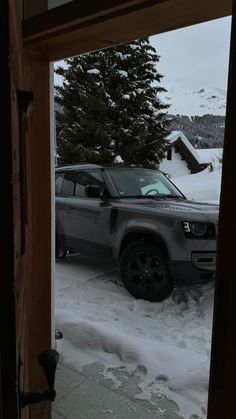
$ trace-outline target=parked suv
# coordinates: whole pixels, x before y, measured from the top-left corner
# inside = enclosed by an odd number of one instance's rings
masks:
[[[88,164],[56,168],[56,258],[64,257],[68,251],[79,252],[94,257],[114,259],[119,264],[122,281],[129,292],[137,298],[141,298],[152,301],[160,301],[168,297],[171,293],[175,284],[182,284],[189,285],[208,281],[214,275],[216,256],[216,245],[218,210],[218,206],[189,201],[171,181],[161,171],[132,167],[108,167]]]

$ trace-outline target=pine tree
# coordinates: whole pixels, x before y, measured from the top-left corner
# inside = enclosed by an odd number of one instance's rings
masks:
[[[132,164],[145,167],[157,167],[164,156],[166,149],[166,137],[169,133],[166,113],[167,105],[163,104],[158,95],[166,90],[159,85],[162,77],[157,70],[157,65],[159,58],[155,50],[150,44],[148,39],[142,39],[124,45],[67,59],[66,68],[58,67],[55,73],[63,77],[63,85],[55,87],[56,91],[55,100],[58,106],[56,114],[57,140],[57,149],[60,164],[78,163],[84,161],[92,163],[117,163]]]

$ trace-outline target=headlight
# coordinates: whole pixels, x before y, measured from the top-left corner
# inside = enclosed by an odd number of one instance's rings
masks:
[[[191,238],[205,238],[212,239],[216,237],[215,232],[214,224],[212,223],[197,222],[187,221],[182,222],[183,226],[183,227],[186,237]]]

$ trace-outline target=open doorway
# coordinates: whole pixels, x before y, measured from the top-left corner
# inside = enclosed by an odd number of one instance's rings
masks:
[[[114,417],[119,414],[123,417],[158,417],[206,417],[207,394],[211,339],[211,329],[214,289],[214,282],[193,288],[175,289],[169,299],[156,303],[132,298],[122,286],[117,268],[113,263],[96,262],[87,256],[67,253],[66,260],[56,263],[56,327],[62,331],[63,339],[58,342],[58,348],[61,353],[61,381],[58,400],[55,405],[55,412],[69,418],[76,417],[76,410],[72,412],[71,407],[74,400],[79,401],[78,412],[86,417],[96,412],[96,417]],[[203,193],[206,178],[202,178],[204,169],[206,175],[214,177],[212,191],[215,195],[208,195],[208,200],[218,201],[220,193],[220,180],[218,171],[221,157],[217,155],[213,161],[205,161],[200,157],[198,163],[211,165],[199,171],[200,181],[199,196],[196,195],[197,187],[197,174],[187,174],[194,176],[194,183],[176,177],[177,186],[181,189],[188,188],[186,195],[194,190],[195,196],[190,198],[206,201],[207,195]],[[210,99],[215,104],[220,98],[216,95],[217,91],[208,93],[207,89],[199,87],[194,94],[203,99]],[[209,118],[222,130],[223,124],[221,119]],[[186,144],[186,135],[178,135],[182,141],[174,145]],[[184,117],[171,122],[182,125],[186,122]],[[193,155],[196,159],[197,148],[190,142],[194,148]],[[197,146],[203,140],[198,133]],[[191,113],[186,119],[193,123]],[[189,145],[188,152],[192,149]]]

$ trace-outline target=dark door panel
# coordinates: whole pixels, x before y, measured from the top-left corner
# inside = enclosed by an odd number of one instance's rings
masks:
[[[109,229],[110,223],[111,207],[110,205],[106,206],[101,205],[103,201],[99,199],[71,198],[69,200],[68,207],[73,208],[64,212],[64,231],[67,241],[72,248],[79,249],[83,252],[87,253],[96,249],[96,251],[101,253],[105,252],[105,253],[109,252],[110,244],[110,233]]]
[[[111,206],[108,202],[104,204],[105,201],[101,198],[92,198],[87,196],[87,186],[98,186],[102,195],[105,189],[105,184],[100,170],[79,170],[73,169],[70,171],[65,171],[62,186],[60,191],[60,195],[56,198],[57,219],[56,223],[63,237],[64,244],[68,249],[81,252],[90,255],[108,255],[110,251],[110,226]]]

